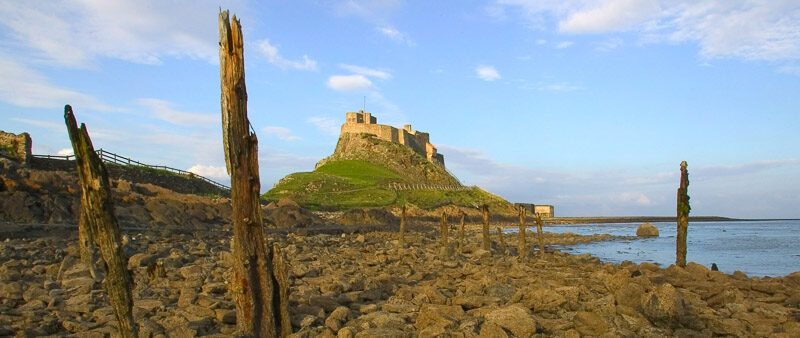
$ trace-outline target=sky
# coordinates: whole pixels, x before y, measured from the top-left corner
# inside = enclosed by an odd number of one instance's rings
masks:
[[[105,0],[39,1],[0,0],[0,130],[31,133],[34,154],[65,154],[71,151],[63,119],[63,106],[71,103],[79,122],[85,122],[95,146],[142,162],[185,169],[228,183],[222,150],[217,19],[220,8],[232,10],[243,26],[249,117],[258,137],[262,192],[288,173],[313,170],[315,163],[333,152],[346,112],[365,108],[381,123],[429,132],[450,171],[465,184],[479,186],[511,201],[554,205],[556,216],[674,215],[681,160],[689,163],[692,214],[750,218],[800,218],[800,1],[666,0],[303,1]]]

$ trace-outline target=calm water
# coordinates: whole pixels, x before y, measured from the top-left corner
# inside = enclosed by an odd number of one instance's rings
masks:
[[[688,229],[687,260],[710,267],[712,263],[716,263],[722,272],[729,273],[739,270],[750,276],[783,276],[800,270],[800,220],[786,221],[718,222],[702,222],[690,223]],[[600,242],[572,246],[568,252],[575,254],[588,253],[604,261],[617,263],[627,260],[637,263],[646,261],[656,263],[666,267],[675,262],[675,249],[676,223],[672,222],[652,223],[659,228],[660,237],[654,238]],[[605,233],[621,236],[634,236],[639,223],[613,223],[611,224],[588,224],[545,227],[545,231],[561,233],[568,232],[583,234]]]

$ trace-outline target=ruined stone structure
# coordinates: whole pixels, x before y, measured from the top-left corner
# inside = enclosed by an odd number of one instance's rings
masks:
[[[425,157],[431,162],[444,168],[444,159],[443,155],[438,153],[436,147],[429,142],[429,134],[424,132],[416,131],[411,129],[411,125],[405,125],[403,129],[398,129],[388,125],[377,124],[377,118],[363,111],[356,112],[346,112],[346,121],[341,128],[341,134],[350,133],[366,133],[375,135],[380,139],[408,146],[419,154]]]
[[[554,205],[536,205],[529,203],[515,203],[516,206],[521,206],[526,209],[526,211],[530,213],[535,215],[539,215],[544,218],[555,217],[554,212]]]
[[[26,164],[30,164],[32,141],[30,136],[28,133],[24,132],[20,134],[7,133],[1,130],[0,131],[0,156],[11,158]]]

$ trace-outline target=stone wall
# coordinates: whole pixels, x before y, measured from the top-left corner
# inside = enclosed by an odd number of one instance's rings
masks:
[[[7,133],[1,130],[0,131],[0,156],[10,158],[26,164],[26,165],[30,163],[32,142],[30,135],[28,133],[24,132],[20,134]]]

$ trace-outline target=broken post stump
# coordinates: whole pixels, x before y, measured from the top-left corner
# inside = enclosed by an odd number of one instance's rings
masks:
[[[508,247],[505,241],[501,226],[497,226],[496,229],[499,240],[500,247],[500,251],[505,254],[508,254]]]
[[[233,233],[232,253],[233,261],[233,279],[229,285],[236,309],[238,334],[245,336],[268,337],[276,337],[277,333],[276,309],[274,304],[280,304],[280,300],[273,300],[275,290],[273,270],[270,253],[265,245],[259,199],[260,183],[258,164],[258,141],[247,115],[247,97],[245,79],[243,53],[243,39],[240,22],[235,16],[230,20],[228,10],[219,12],[218,20],[220,40],[219,45],[221,93],[221,111],[223,144],[227,170],[231,177],[231,194]]]
[[[404,204],[401,209],[401,217],[399,233],[399,247],[404,249],[405,237],[406,215],[406,207]]]
[[[290,289],[289,278],[289,268],[287,263],[287,259],[276,243],[273,243],[272,250],[272,261],[274,268],[274,281],[277,286],[277,299],[273,301],[273,306],[277,309],[276,318],[276,322],[279,326],[277,331],[281,337],[286,337],[292,334],[292,329],[289,312],[289,293]]]
[[[106,168],[94,149],[85,124],[78,127],[71,106],[66,105],[64,116],[65,122],[76,159],[76,163],[81,189],[81,216],[84,229],[84,236],[92,236],[99,247],[100,254],[105,262],[106,273],[104,281],[105,288],[119,325],[120,335],[124,337],[138,337],[138,328],[133,319],[132,279],[127,268],[128,261],[123,252],[118,222],[115,216],[108,175]],[[88,240],[86,237],[79,240]]]
[[[520,205],[518,209],[519,211],[519,221],[518,244],[518,260],[521,262],[525,260],[527,243],[526,245],[526,229],[525,225],[526,217],[526,211],[524,207]]]
[[[463,246],[465,231],[465,214],[462,210],[460,220],[460,225],[458,235],[458,250],[459,254],[463,254]]]
[[[491,248],[490,244],[489,233],[489,208],[487,204],[483,204],[481,208],[482,210],[483,223],[482,234],[483,235],[482,242],[482,249],[490,252],[490,248]]]
[[[535,215],[534,219],[537,226],[537,235],[539,247],[539,254],[543,256],[545,253],[545,247],[543,238],[543,234],[542,223],[543,223],[542,218],[540,214],[535,214]]]
[[[445,211],[442,211],[441,217],[441,221],[440,225],[441,229],[441,244],[442,248],[447,248],[448,242],[448,230],[447,215]]]
[[[683,160],[680,165],[680,170],[681,174],[679,186],[677,193],[677,226],[676,249],[676,265],[682,267],[686,266],[687,241],[688,221],[689,213],[691,209],[689,202],[688,188],[689,182],[688,177],[687,162]]]

